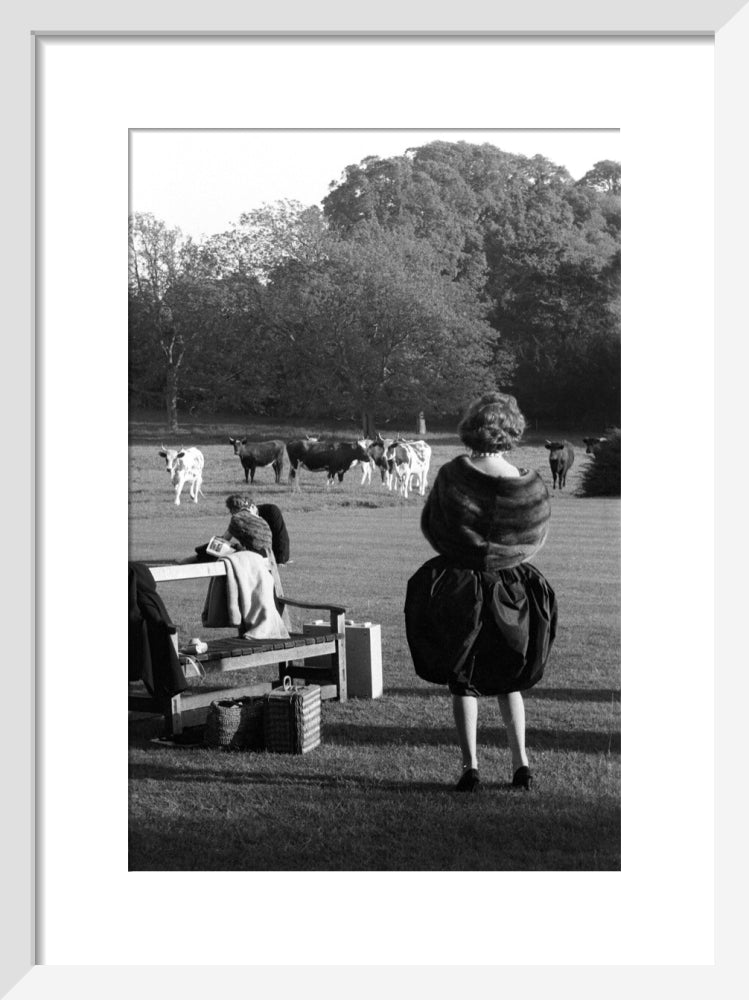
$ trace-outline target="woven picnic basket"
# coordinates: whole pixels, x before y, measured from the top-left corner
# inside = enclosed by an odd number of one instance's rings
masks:
[[[263,718],[264,740],[266,750],[277,753],[303,754],[317,747],[321,742],[321,690],[319,685],[298,686],[293,684],[288,676],[284,678],[283,686],[272,691],[265,696],[265,706]]]
[[[213,701],[210,705],[205,729],[204,742],[205,746],[242,750],[263,749],[263,729],[264,699],[260,697],[245,697],[238,699]]]

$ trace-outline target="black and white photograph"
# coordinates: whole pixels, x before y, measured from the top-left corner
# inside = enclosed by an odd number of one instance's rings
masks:
[[[132,129],[129,134],[128,277],[128,867],[129,871],[621,871],[621,149],[618,129]]]
[[[517,988],[530,997],[566,988],[584,997],[661,990],[732,997],[740,980],[741,645],[741,400],[746,209],[742,200],[749,9],[745,0],[687,4],[431,5],[422,18],[405,5],[263,6],[84,8],[84,0],[52,15],[34,0],[6,14],[7,138],[6,503],[10,606],[3,743],[5,807],[1,995],[151,996],[176,989],[186,997],[251,990],[377,996]],[[120,616],[123,555],[128,558],[128,634]],[[120,699],[128,659],[128,712]]]

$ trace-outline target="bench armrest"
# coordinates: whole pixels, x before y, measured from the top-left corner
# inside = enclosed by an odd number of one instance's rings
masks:
[[[305,609],[318,609],[325,610],[337,614],[345,614],[345,608],[343,607],[326,603],[316,603],[304,602],[285,597],[277,597],[277,601],[282,604]]]
[[[343,607],[326,603],[315,603],[299,601],[290,598],[282,597],[277,597],[277,601],[284,607],[288,606],[305,609],[323,610],[328,612],[329,626],[331,632],[341,636],[345,635],[345,610]]]

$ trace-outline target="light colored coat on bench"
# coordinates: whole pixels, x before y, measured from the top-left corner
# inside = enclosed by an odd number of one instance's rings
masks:
[[[226,576],[211,578],[202,616],[203,627],[221,627],[238,626],[244,638],[289,638],[289,633],[276,607],[274,592],[274,577],[268,559],[255,552],[240,551],[221,558],[226,564]]]

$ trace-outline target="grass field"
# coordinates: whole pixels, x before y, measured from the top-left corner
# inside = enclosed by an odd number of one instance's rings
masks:
[[[450,792],[461,767],[446,690],[421,681],[413,672],[402,625],[406,579],[433,553],[419,531],[422,497],[397,498],[375,482],[362,488],[358,469],[347,474],[342,485],[326,490],[324,474],[302,474],[302,493],[291,493],[286,483],[275,485],[271,469],[258,470],[254,491],[257,500],[275,502],[283,509],[291,537],[293,562],[281,570],[285,593],[292,598],[343,603],[350,618],[381,623],[385,694],[382,699],[323,703],[323,745],[303,757],[171,747],[153,741],[162,730],[159,719],[133,717],[130,726],[130,869],[143,870],[618,870],[620,866],[619,500],[575,496],[586,457],[580,440],[565,492],[553,494],[550,539],[535,561],[556,590],[560,609],[559,633],[544,680],[526,696],[528,754],[537,782],[530,794],[510,790],[511,761],[495,700],[480,701],[479,750],[483,790],[472,797]],[[176,507],[156,438],[140,428],[130,441],[130,559],[174,560],[226,528],[225,495],[246,488],[240,463],[223,435],[240,427],[183,438],[205,452],[205,498]],[[163,584],[159,589],[182,635],[199,634],[204,582]],[[551,487],[547,453],[533,436],[509,457],[518,465],[538,469]],[[456,435],[426,435],[433,447],[431,481],[440,465],[462,451]],[[265,438],[279,431],[262,429]]]

